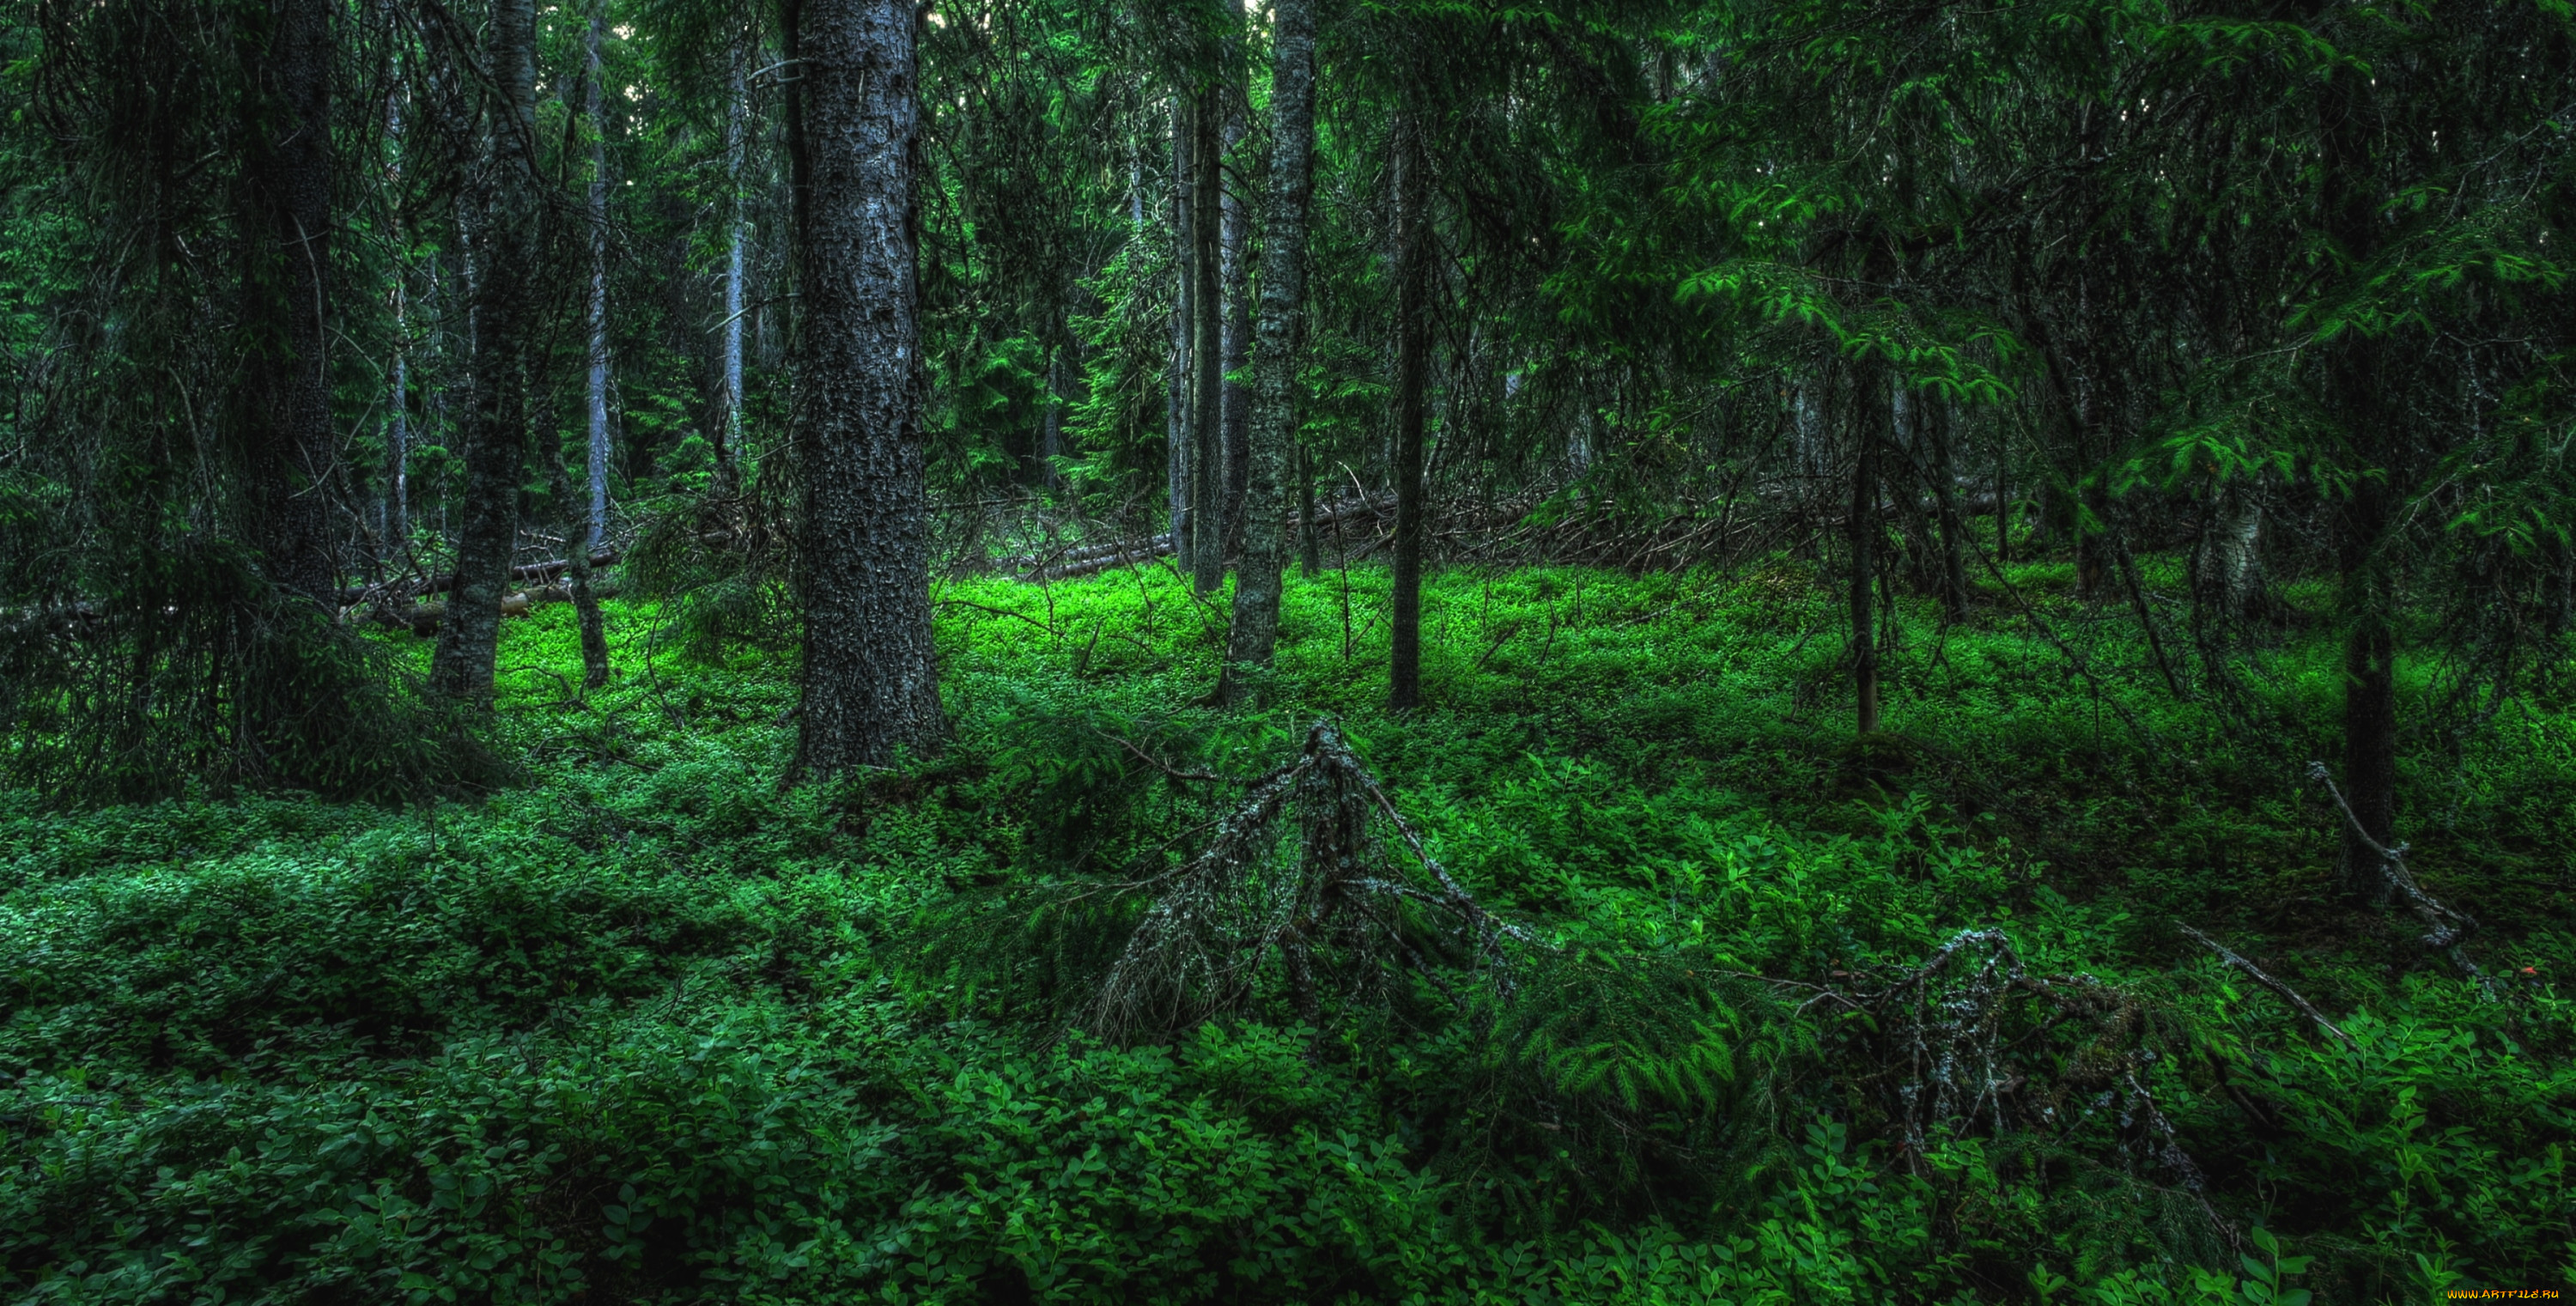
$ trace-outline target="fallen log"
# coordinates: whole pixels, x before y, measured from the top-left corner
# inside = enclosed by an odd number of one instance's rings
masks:
[[[403,598],[417,598],[451,591],[455,584],[455,574],[448,571],[412,585],[392,583],[343,589],[341,598],[344,607]],[[573,559],[566,558],[512,567],[509,579],[515,583],[555,581],[571,568]],[[592,553],[590,563],[594,568],[612,565],[622,556],[617,549]]]
[[[1077,578],[1097,574],[1115,567],[1145,562],[1175,552],[1173,537],[1166,532],[1143,540],[1114,541],[1047,554],[1025,554],[1000,561],[1001,570],[1024,573],[1019,579],[1032,582]],[[1393,496],[1384,496],[1356,502],[1346,501],[1316,515],[1317,527],[1335,526],[1350,518],[1379,515],[1392,509]]]

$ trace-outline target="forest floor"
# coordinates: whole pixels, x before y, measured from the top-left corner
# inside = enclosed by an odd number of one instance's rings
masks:
[[[2168,1302],[2424,1302],[2448,1287],[2576,1288],[2576,1005],[2561,996],[2576,945],[2576,703],[2526,698],[2465,737],[2427,729],[2407,741],[2401,831],[2426,890],[2486,922],[2468,950],[2499,983],[2492,998],[2423,947],[2411,916],[2348,906],[2333,888],[2338,815],[2305,767],[2333,761],[2339,678],[2321,591],[2289,587],[2290,619],[2244,658],[2233,712],[2170,691],[2126,606],[2077,601],[2065,564],[2018,565],[1956,625],[1909,599],[1895,623],[1884,732],[1853,736],[1837,604],[1809,567],[1786,561],[1731,576],[1448,570],[1425,586],[1426,713],[1384,714],[1386,575],[1366,568],[1290,582],[1278,670],[1244,711],[1206,708],[1226,612],[1158,568],[1061,583],[940,582],[937,644],[956,738],[945,756],[832,787],[781,788],[794,736],[791,658],[749,643],[689,656],[685,605],[610,604],[617,679],[584,696],[569,607],[508,624],[496,737],[521,782],[483,797],[393,808],[260,795],[69,812],[0,794],[0,1288],[17,1301]],[[1508,968],[1416,914],[1342,966],[1319,1007],[1264,968],[1210,1020],[1112,1043],[1084,1031],[1084,1014],[1164,872],[1327,715],[1464,890],[1525,934]],[[2329,1031],[2180,931],[2203,930],[2321,1009]],[[2410,721],[2444,690],[2434,666],[2405,666]]]

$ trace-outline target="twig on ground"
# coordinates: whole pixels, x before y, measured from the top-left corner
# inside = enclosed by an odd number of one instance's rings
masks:
[[[2304,998],[2284,983],[2271,976],[2254,963],[2189,925],[2177,925],[2180,932],[2209,948],[2225,965],[2240,971],[2287,1002],[2348,1048],[2355,1046],[2354,1041]]]

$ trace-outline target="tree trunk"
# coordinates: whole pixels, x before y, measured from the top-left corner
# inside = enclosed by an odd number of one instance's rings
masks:
[[[330,260],[332,165],[329,147],[333,5],[315,0],[274,0],[249,76],[246,252],[243,285],[248,370],[244,446],[261,550],[269,580],[279,588],[336,612],[337,596],[323,478],[335,459],[326,364],[326,281]]]
[[[1049,347],[1045,377],[1045,393],[1038,452],[1038,475],[1040,485],[1052,489],[1062,483],[1055,460],[1062,454],[1062,430],[1066,391],[1067,346],[1059,341]]]
[[[1308,210],[1313,186],[1314,85],[1314,0],[1276,0],[1273,12],[1272,157],[1264,225],[1264,260],[1244,503],[1243,554],[1234,597],[1228,652],[1217,695],[1222,702],[1242,698],[1238,666],[1269,667],[1274,657],[1287,542],[1285,481],[1297,459],[1296,353],[1303,323]],[[1300,477],[1300,509],[1307,574],[1315,567],[1311,477]]]
[[[569,588],[576,607],[587,687],[605,685],[610,669],[602,615],[591,582],[591,554],[606,547],[608,457],[610,442],[608,413],[609,359],[607,284],[608,280],[608,187],[604,143],[605,125],[602,107],[602,68],[599,51],[605,20],[601,5],[594,4],[585,37],[585,113],[592,143],[588,202],[590,229],[589,344],[586,404],[587,432],[585,468],[587,487],[583,545],[573,549]]]
[[[1220,392],[1224,477],[1223,514],[1232,556],[1247,547],[1243,507],[1250,483],[1250,390],[1240,378],[1251,356],[1254,328],[1248,244],[1252,205],[1239,188],[1224,187],[1220,168],[1221,207],[1220,266],[1224,310],[1221,331],[1222,378]],[[1243,115],[1248,109],[1248,91],[1237,59],[1236,74],[1225,83],[1226,113],[1222,154],[1232,154],[1245,133]],[[1239,25],[1243,0],[1230,0]]]
[[[1420,662],[1420,592],[1423,564],[1425,494],[1423,485],[1427,374],[1429,360],[1427,186],[1417,113],[1404,109],[1393,124],[1395,201],[1398,227],[1397,284],[1397,343],[1393,403],[1393,462],[1396,502],[1392,550],[1393,587],[1389,708],[1400,713],[1421,707]]]
[[[1214,82],[1202,91],[1192,113],[1192,198],[1191,246],[1193,498],[1196,522],[1192,563],[1195,589],[1203,595],[1221,586],[1225,570],[1224,457],[1222,427],[1223,350],[1220,233],[1222,222],[1219,126],[1223,110],[1220,86]]]
[[[403,268],[398,260],[393,267],[391,289],[393,350],[388,379],[386,436],[387,456],[384,536],[388,549],[395,558],[409,557],[408,461],[410,438],[408,399],[408,301]],[[401,173],[403,125],[399,93],[388,93],[386,104],[387,150],[392,159],[391,172],[398,182]],[[393,236],[397,248],[406,247],[398,216]]]
[[[2392,360],[2386,340],[2349,330],[2324,345],[2325,404],[2353,458],[2351,495],[2333,513],[2332,528],[2340,580],[2340,612],[2346,625],[2343,789],[2362,831],[2345,828],[2342,853],[2345,886],[2359,900],[2382,901],[2387,890],[2380,860],[2360,835],[2387,846],[2395,841],[2397,727],[2393,576],[2386,552],[2398,495],[2394,423],[2382,390]],[[2339,65],[2323,104],[2327,120],[2322,165],[2323,226],[2349,268],[2367,267],[2381,242],[2380,189],[2370,174],[2380,141],[2365,71]]]
[[[1865,736],[1880,729],[1880,693],[1874,585],[1878,568],[1880,461],[1891,413],[1891,394],[1883,368],[1864,361],[1855,376],[1853,414],[1856,451],[1847,529],[1851,565],[1849,596],[1856,732]]]
[[[1301,443],[1295,450],[1297,483],[1299,496],[1299,541],[1301,574],[1310,579],[1320,574],[1320,547],[1314,489],[1314,474],[1310,456]]]
[[[534,0],[495,0],[485,63],[496,84],[496,101],[486,123],[486,144],[472,186],[471,270],[471,394],[463,441],[465,470],[455,584],[440,630],[431,670],[432,685],[453,696],[486,695],[492,686],[503,596],[515,546],[528,437],[526,353],[537,259],[539,208],[534,160]]]
[[[749,109],[744,42],[739,40],[732,56],[724,142],[727,174],[727,256],[724,291],[722,343],[723,409],[716,424],[716,478],[718,491],[728,493],[736,487],[736,463],[742,442],[746,260],[750,239],[749,206],[745,191],[747,166]]]
[[[2249,487],[2233,480],[2220,487],[2208,541],[2201,560],[2201,589],[2228,616],[2241,618],[2252,614],[2259,606],[2261,506]]]
[[[1172,184],[1173,256],[1176,278],[1168,391],[1167,471],[1170,484],[1170,516],[1177,567],[1184,572],[1194,572],[1196,529],[1193,441],[1194,421],[1191,400],[1191,357],[1194,319],[1191,306],[1196,277],[1191,236],[1193,139],[1186,97],[1176,95],[1172,100],[1171,129],[1173,144]]]
[[[803,0],[795,16],[797,193],[795,207],[800,318],[796,338],[798,391],[792,429],[804,491],[799,586],[805,621],[798,773],[817,780],[940,750],[943,740],[929,604],[925,443],[917,422],[918,306],[915,175],[918,131],[914,7],[908,0]]]
[[[1969,594],[1964,559],[1966,529],[1956,493],[1956,463],[1952,424],[1953,411],[1946,401],[1931,405],[1918,397],[1921,427],[1927,432],[1941,536],[1941,581],[1945,620],[1961,623],[1967,619]]]

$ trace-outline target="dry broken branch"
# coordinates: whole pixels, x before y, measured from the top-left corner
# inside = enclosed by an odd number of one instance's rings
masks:
[[[2303,997],[2249,960],[2234,952],[2207,935],[2187,925],[2177,925],[2180,932],[2209,948],[2226,966],[2236,969],[2281,998],[2310,1019],[2318,1027],[2348,1047],[2354,1047],[2354,1041]]]
[[[2491,1000],[2498,996],[2492,980],[2467,954],[2464,941],[2480,927],[2476,918],[2445,905],[2422,890],[2404,861],[2410,847],[2402,841],[2388,847],[2379,843],[2362,824],[2321,762],[2310,762],[2307,777],[2325,787],[2357,837],[2380,858],[2384,887],[2406,903],[2428,929],[2421,941],[2429,949],[2443,954]]]

